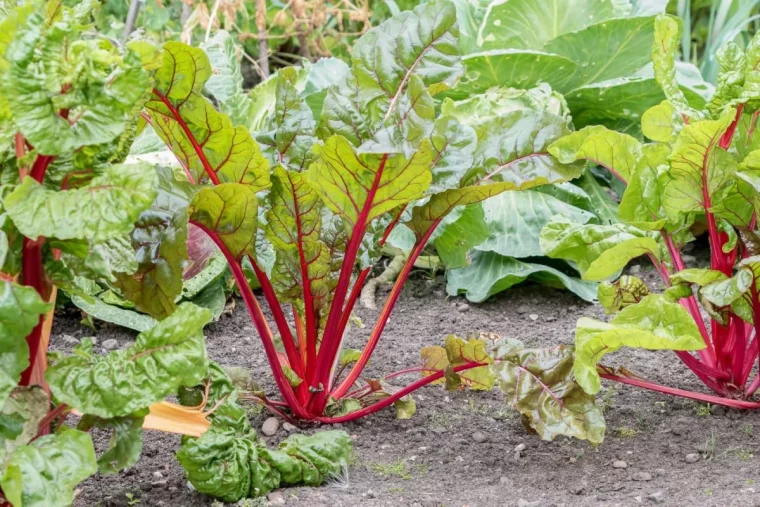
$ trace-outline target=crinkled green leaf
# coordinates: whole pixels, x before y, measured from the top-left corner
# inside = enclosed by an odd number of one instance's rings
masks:
[[[642,155],[629,178],[627,186],[618,208],[620,219],[630,224],[646,222],[653,223],[660,221],[663,214],[662,208],[663,204],[663,192],[669,177],[668,175],[670,168],[668,161],[671,151],[668,144],[659,144],[644,145]]]
[[[223,400],[234,403],[237,399],[237,392],[238,386],[232,378],[232,368],[225,369],[214,361],[209,361],[208,373],[199,384],[192,386],[179,386],[177,393],[177,397],[180,404],[184,406],[193,407],[201,406],[205,402],[206,407],[213,407]],[[249,381],[250,374],[246,371],[242,376],[244,385],[239,388],[249,390],[251,386]]]
[[[21,374],[27,367],[29,363],[29,350],[25,339],[38,324],[42,316],[50,310],[51,306],[43,300],[33,288],[21,286],[8,281],[1,281],[0,286],[0,367],[0,403],[4,403],[18,382]]]
[[[536,184],[566,181],[579,175],[582,169],[581,165],[559,161],[549,152],[550,145],[569,133],[566,119],[551,113],[517,110],[478,125],[475,129],[478,136],[478,143],[475,154],[476,167],[494,181],[510,181],[521,187],[526,182]]]
[[[634,276],[623,275],[615,282],[603,282],[599,285],[598,292],[598,300],[604,309],[606,314],[614,314],[624,308],[638,303],[649,294],[649,290],[646,284],[640,279]]]
[[[89,415],[84,415],[78,424],[77,429],[87,431],[94,427],[112,431],[106,450],[98,459],[98,468],[101,474],[113,474],[136,464],[141,455],[143,443],[143,433],[142,428],[145,410],[134,415],[109,419],[103,419]]]
[[[555,92],[547,83],[542,83],[535,87],[528,89],[511,88],[504,86],[495,86],[486,90],[482,93],[474,94],[462,100],[454,101],[447,97],[441,104],[441,116],[451,116],[457,119],[461,124],[474,127],[497,116],[501,116],[516,110],[526,110],[551,113],[566,118],[569,114],[567,106],[561,94]]]
[[[744,62],[745,68],[744,67],[743,85],[740,97],[743,101],[747,101],[754,106],[756,106],[760,97],[760,70],[757,68],[760,63],[760,38],[754,36],[747,45],[745,52],[746,57]],[[730,76],[731,81],[737,84],[739,80],[738,76]],[[733,66],[740,62],[736,62]]]
[[[544,440],[551,440],[561,435],[570,436],[597,444],[603,441],[605,430],[605,424],[601,408],[596,406],[594,397],[586,393],[575,380],[573,374],[573,347],[561,345],[556,347],[545,349],[522,349],[503,357],[490,368],[496,376],[497,384],[506,396],[506,403],[522,414],[524,427],[535,432]]]
[[[623,224],[599,225],[583,225],[575,224],[561,216],[555,216],[552,221],[542,229],[540,239],[541,250],[550,257],[574,261],[580,271],[584,280],[601,280],[612,276],[626,265],[632,259],[644,254],[651,254],[657,261],[661,258],[660,248],[656,240],[644,232]]]
[[[623,309],[609,324],[584,317],[579,320],[576,329],[576,358],[574,368],[576,379],[586,392],[593,394],[599,393],[601,382],[597,370],[597,364],[605,354],[613,352],[624,346],[642,348],[653,350],[700,350],[706,346],[695,323],[686,309],[678,303],[671,302],[661,295],[654,294],[646,297],[639,303]]]
[[[435,104],[422,79],[416,75],[411,75],[408,85],[389,114],[384,120],[381,127],[376,131],[372,139],[366,141],[358,148],[361,153],[403,153],[406,157],[410,156],[423,140],[428,137],[433,129],[435,117]]]
[[[133,303],[137,309],[159,319],[164,318],[176,309],[176,299],[181,293],[183,284],[182,275],[187,257],[187,227],[188,213],[187,208],[193,194],[193,188],[189,183],[177,181],[169,170],[158,169],[159,174],[156,198],[148,209],[140,215],[131,234],[131,241],[138,264],[138,270],[134,274],[116,273],[116,285],[127,299]]]
[[[449,335],[446,339],[445,344],[445,348],[449,365],[453,367],[469,363],[482,363],[486,365],[493,363],[493,359],[486,350],[486,341],[479,339],[472,339],[464,340],[454,335]],[[494,379],[493,374],[488,366],[483,366],[464,370],[455,375],[459,375],[461,385],[470,389],[477,390],[491,390],[494,385]]]
[[[5,198],[3,206],[19,231],[27,237],[35,238],[40,236],[61,239],[86,239],[94,241],[104,241],[129,233],[141,212],[149,207],[155,196],[156,175],[154,169],[146,164],[110,165],[105,173],[93,179],[88,186],[78,189],[55,191],[48,190],[31,178],[26,178],[21,185]]]
[[[3,86],[3,101],[8,104],[15,126],[33,146],[39,154],[56,155],[66,154],[81,147],[108,143],[124,133],[127,121],[134,113],[134,105],[149,89],[149,79],[138,56],[128,51],[120,55],[116,43],[102,38],[79,38],[80,25],[68,15],[55,23],[48,23],[44,14],[38,7],[18,29],[5,54],[9,67],[2,78]],[[68,121],[68,111],[76,115],[76,121]]]
[[[452,87],[463,72],[457,38],[459,33],[456,21],[456,10],[453,4],[438,0],[418,5],[413,11],[406,11],[384,22],[365,33],[355,44],[352,51],[353,73],[363,114],[370,117],[373,124],[379,124],[392,113],[412,76],[417,76],[433,94],[443,88]]]
[[[222,254],[217,254],[212,256],[208,264],[196,275],[184,282],[182,290],[182,298],[191,299],[197,295],[210,285],[222,277],[227,268],[227,263]]]
[[[548,151],[563,163],[571,163],[578,160],[587,160],[593,163],[603,166],[625,181],[629,179],[642,153],[641,144],[634,138],[628,135],[609,130],[602,126],[595,126],[585,128],[564,137],[549,146]]]
[[[715,93],[706,107],[709,112],[714,116],[719,116],[722,110],[729,105],[742,94],[742,90],[745,80],[745,71],[747,68],[747,62],[744,51],[733,41],[729,41],[717,51],[716,58],[719,64],[718,81]]]
[[[255,190],[252,186],[236,183],[224,183],[216,186],[203,188],[195,194],[188,210],[190,220],[210,231],[215,233],[218,237],[230,251],[234,258],[239,258],[244,254],[255,255],[255,249],[256,231],[258,227],[258,203]]]
[[[235,40],[229,32],[221,30],[201,45],[208,57],[212,72],[204,86],[206,91],[210,93],[217,101],[222,112],[228,115],[235,126],[247,124],[251,111],[251,99],[243,90],[243,79]]]
[[[97,465],[91,437],[86,433],[63,426],[56,434],[40,437],[30,444],[17,448],[10,457],[0,481],[6,499],[15,507],[63,507],[73,504],[73,490],[82,481],[97,471]]]
[[[40,423],[47,414],[49,409],[49,402],[47,393],[39,386],[31,387],[16,387],[0,408],[0,463],[5,463],[9,455],[17,448],[27,444],[37,435]]]
[[[341,350],[339,357],[339,365],[344,368],[357,361],[361,355],[362,351],[357,349],[345,348]]]
[[[77,354],[60,360],[46,371],[46,378],[56,399],[84,413],[106,418],[126,416],[157,401],[176,391],[180,385],[192,386],[200,382],[207,370],[207,360],[202,327],[212,318],[210,312],[185,302],[171,315],[149,330],[139,334],[133,346],[126,349],[114,351],[105,356],[93,356],[90,345],[81,345]]]
[[[314,150],[320,158],[310,168],[307,174],[307,178],[312,187],[316,190],[328,208],[342,216],[352,224],[358,226],[357,221],[369,196],[369,192],[375,185],[374,198],[366,219],[370,221],[395,208],[421,197],[430,184],[432,176],[430,169],[432,158],[432,150],[429,141],[423,142],[411,158],[407,159],[402,155],[391,155],[384,161],[383,157],[372,154],[357,154],[347,140],[340,136],[333,136],[325,141],[324,146],[315,145]],[[382,171],[376,185],[374,183],[382,167]]]
[[[447,291],[449,295],[464,294],[468,300],[475,302],[482,302],[492,295],[496,294],[524,281],[533,281],[549,287],[568,289],[586,301],[592,301],[596,299],[597,284],[576,278],[550,266],[536,263],[523,262],[514,258],[502,256],[492,252],[482,252],[476,251],[471,254],[470,264],[463,268],[447,271]]]
[[[287,169],[300,171],[305,170],[314,158],[312,147],[317,140],[315,136],[316,124],[311,109],[301,97],[295,87],[298,76],[294,69],[286,68],[280,70],[277,77],[277,85],[275,95],[276,100],[274,109],[265,127],[256,135],[256,139],[264,148],[264,154],[269,160],[271,164],[283,164]]]
[[[697,116],[690,106],[683,92],[678,85],[675,62],[680,40],[680,27],[677,20],[661,13],[655,20],[655,35],[652,47],[652,60],[654,64],[655,78],[665,94],[667,99],[679,113],[690,116]]]
[[[323,431],[310,436],[294,435],[284,440],[276,450],[270,450],[262,443],[257,441],[256,434],[251,428],[242,409],[225,404],[219,410],[233,413],[240,412],[239,424],[228,424],[230,418],[220,419],[217,414],[210,429],[199,438],[185,440],[177,455],[178,460],[185,470],[191,483],[198,491],[221,499],[227,502],[234,502],[247,497],[259,497],[283,485],[299,485],[317,486],[333,475],[338,475],[347,464],[352,445],[350,437],[343,431]]]

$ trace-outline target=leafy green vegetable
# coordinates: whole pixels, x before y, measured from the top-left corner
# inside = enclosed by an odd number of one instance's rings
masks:
[[[88,434],[64,426],[58,433],[39,438],[30,444],[17,448],[9,458],[0,481],[5,496],[12,505],[20,507],[45,506],[68,506],[73,502],[73,489],[77,484],[97,471],[96,461],[91,438]]]
[[[204,376],[207,366],[206,352],[202,331],[203,327],[211,318],[210,312],[185,302],[169,317],[138,336],[134,345],[126,349],[111,352],[103,357],[92,355],[92,342],[84,342],[79,346],[75,355],[60,360],[47,370],[46,377],[55,398],[87,414],[104,418],[123,417],[162,399],[182,385],[189,386],[197,384]]]
[[[352,445],[350,437],[344,431],[322,431],[311,436],[294,435],[283,441],[277,450],[267,449],[265,444],[260,442],[241,408],[234,405],[225,404],[219,409],[209,430],[198,439],[186,439],[177,454],[177,459],[186,471],[193,486],[200,491],[228,502],[235,502],[243,498],[262,496],[282,485],[320,485],[330,476],[339,474],[346,465]]]
[[[624,308],[609,324],[584,317],[579,320],[576,332],[576,348],[575,375],[584,390],[594,395],[600,390],[600,379],[597,372],[597,364],[605,354],[613,352],[624,346],[645,348],[652,350],[698,350],[704,348],[705,344],[696,325],[686,310],[679,304],[670,302],[663,296],[654,294],[646,297],[638,304]]]

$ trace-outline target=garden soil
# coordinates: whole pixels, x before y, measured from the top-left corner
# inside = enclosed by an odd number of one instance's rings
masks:
[[[487,506],[625,506],[652,505],[679,506],[760,507],[760,413],[726,412],[683,400],[606,382],[600,397],[608,424],[604,443],[596,448],[585,442],[564,438],[545,443],[524,429],[518,416],[506,406],[498,388],[489,393],[447,392],[440,386],[430,386],[416,392],[417,412],[411,420],[396,420],[392,407],[358,422],[339,425],[354,438],[355,457],[345,475],[320,488],[286,488],[267,499],[240,505],[464,507]],[[390,320],[366,374],[376,376],[419,364],[419,350],[424,346],[442,343],[447,334],[481,331],[517,338],[534,347],[573,342],[575,321],[582,316],[605,318],[600,308],[581,301],[568,292],[532,285],[519,286],[482,304],[464,305],[464,298],[446,298],[443,279],[430,280],[428,272],[414,273]],[[174,456],[181,442],[178,436],[146,432],[142,458],[136,466],[111,476],[97,474],[78,487],[74,506],[210,506],[215,501],[192,490]],[[245,367],[268,393],[276,393],[262,348],[240,301],[234,309],[206,329],[209,356],[221,364]],[[698,390],[703,388],[671,352],[626,351],[616,353],[610,363],[623,364],[642,376],[661,383]],[[80,315],[72,310],[58,312],[52,343],[53,350],[69,350],[74,338],[92,335],[92,331],[80,324]],[[357,313],[368,327],[353,331],[348,346],[360,348],[378,312],[362,309]],[[134,340],[134,333],[105,326],[97,331],[98,343],[114,337],[122,348]],[[634,267],[652,285],[655,273],[646,267]],[[267,441],[272,447],[288,435],[282,428]],[[252,421],[257,429],[270,414],[262,413]],[[108,436],[96,433],[96,446],[103,448]],[[378,290],[378,302],[382,302],[389,288]],[[308,426],[297,430],[310,433],[316,429]],[[414,381],[412,375],[395,380]]]

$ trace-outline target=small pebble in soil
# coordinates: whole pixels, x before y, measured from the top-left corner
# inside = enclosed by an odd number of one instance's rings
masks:
[[[538,315],[536,314],[530,314],[529,316],[530,320],[534,321],[538,320]]]
[[[516,310],[517,313],[520,314],[524,314],[529,312],[529,308],[525,305],[520,305]]]
[[[612,466],[613,468],[622,469],[626,469],[628,466],[626,462],[622,460],[617,460],[613,462]]]
[[[637,472],[632,475],[632,480],[637,481],[650,481],[652,478],[651,474],[650,474],[646,472]]]
[[[292,424],[287,422],[285,422],[282,427],[283,427],[284,430],[289,433],[294,432],[298,430],[298,428]]]
[[[158,480],[163,479],[163,475],[160,471],[156,471],[153,473],[153,477]]]
[[[487,437],[483,432],[477,431],[477,432],[473,433],[472,437],[475,442],[480,443],[486,442],[487,438]]]
[[[700,458],[699,454],[695,453],[690,453],[685,456],[685,461],[688,463],[694,463],[699,462]]]
[[[457,311],[458,311],[461,313],[469,312],[470,308],[469,304],[464,303],[457,306]]]
[[[637,275],[640,274],[641,270],[641,266],[639,265],[634,265],[629,268],[629,274],[633,275]]]
[[[648,495],[647,499],[651,502],[657,504],[665,502],[664,501],[664,496],[663,492],[659,491]]]
[[[118,348],[119,344],[117,340],[115,339],[108,339],[103,341],[102,345],[104,349],[109,350],[113,350],[117,348]]]
[[[515,446],[514,450],[520,452],[524,451],[526,448],[525,444],[523,443],[521,443],[516,446]]]
[[[71,345],[74,346],[79,344],[79,340],[73,336],[67,334],[63,334],[65,335],[62,335],[62,339],[67,345]]]
[[[725,415],[725,409],[723,406],[719,405],[713,405],[710,410],[710,413],[714,416],[721,416]]]
[[[279,492],[270,492],[267,496],[267,500],[269,501],[271,505],[285,505],[286,501],[282,494]]]
[[[261,430],[264,435],[268,436],[272,436],[276,434],[279,427],[279,420],[275,417],[271,417],[266,419],[262,426]]]
[[[156,488],[164,488],[168,485],[168,481],[166,480],[158,480],[160,481],[155,481],[151,483],[152,486]]]

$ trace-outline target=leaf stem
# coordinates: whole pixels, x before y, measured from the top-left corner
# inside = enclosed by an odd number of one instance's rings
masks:
[[[210,180],[217,186],[220,182],[218,177],[208,161],[208,160],[202,148],[197,141],[179,112],[169,99],[155,88],[153,90],[153,94],[157,96],[162,103],[168,108],[175,120],[181,128],[190,142],[199,158]]]
[[[275,348],[272,334],[265,317],[248,283],[241,266],[221,239],[213,232],[200,223],[192,222],[204,231],[216,244],[227,260],[242,297],[260,337],[277,386],[291,410],[300,418],[308,419],[312,418],[296,398],[293,390],[283,371]]]
[[[388,319],[400,295],[404,285],[415,262],[423,250],[433,232],[440,223],[440,218],[433,223],[424,236],[417,244],[407,260],[398,277],[389,295],[367,343],[361,355],[350,372],[340,385],[330,394],[334,397],[340,398],[346,393],[358,378],[371,356],[388,321]]]
[[[439,370],[434,373],[410,384],[388,397],[381,400],[371,405],[345,415],[337,417],[315,417],[314,420],[318,422],[330,424],[341,423],[351,421],[369,415],[389,406],[410,393],[443,377],[445,374],[445,370]],[[454,372],[458,372],[478,367],[489,366],[485,363],[470,362],[464,364],[452,367]]]
[[[327,391],[326,387],[336,355],[343,337],[339,330],[345,300],[359,248],[367,227],[369,216],[388,158],[388,154],[384,154],[380,162],[372,186],[369,190],[364,204],[355,223],[350,240],[345,253],[337,285],[325,328],[321,345],[317,358],[316,370],[311,384],[312,390],[315,394],[312,398],[310,405],[314,408],[316,413],[321,413],[326,403]]]
[[[617,375],[612,373],[600,372],[600,376],[605,379],[615,381],[623,384],[630,385],[662,393],[681,397],[698,401],[740,409],[760,409],[760,402],[756,402],[732,399],[711,395],[683,390],[660,385],[649,381]]]

